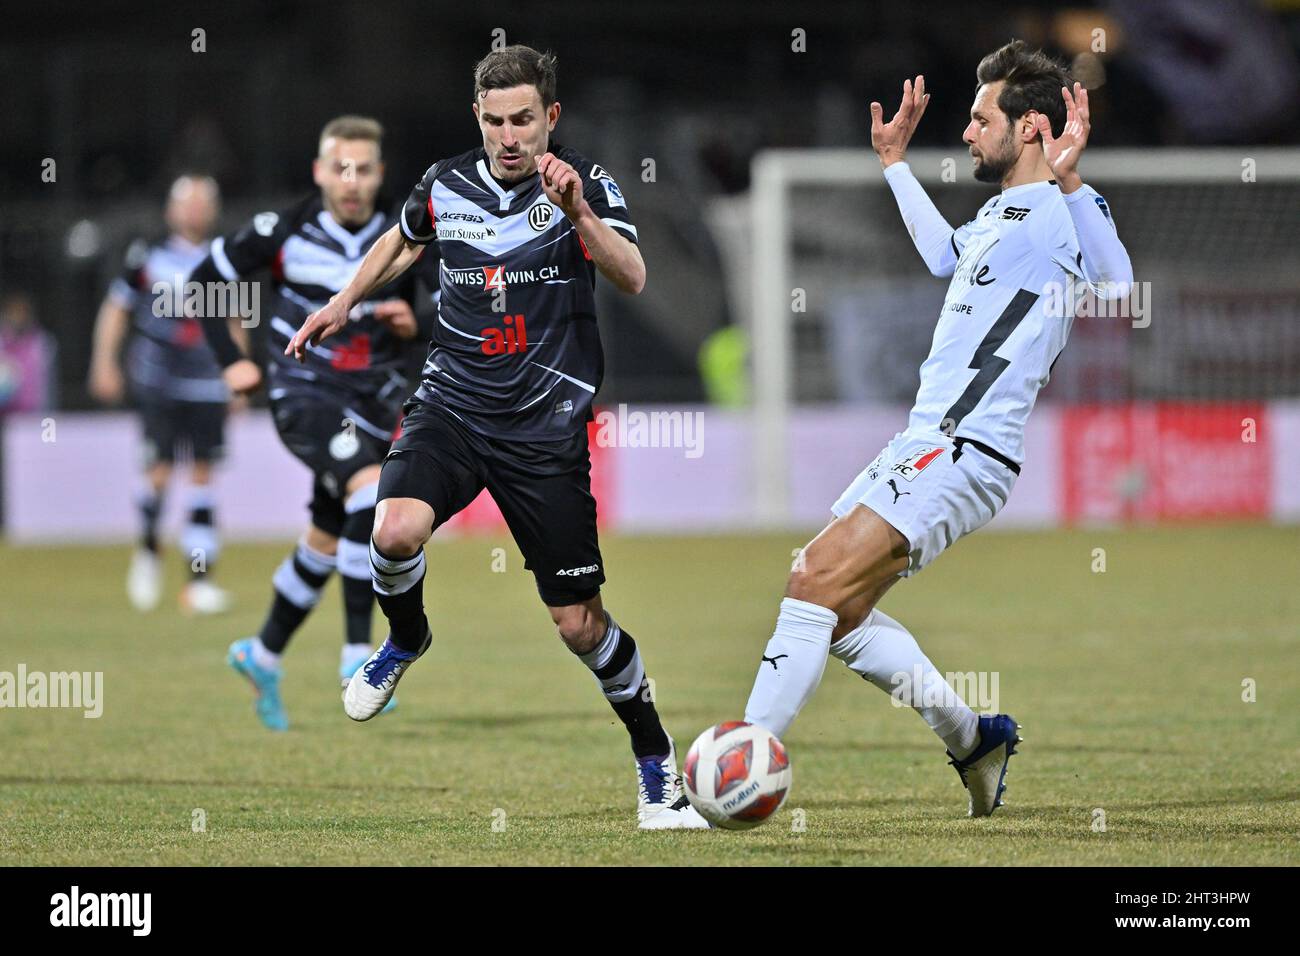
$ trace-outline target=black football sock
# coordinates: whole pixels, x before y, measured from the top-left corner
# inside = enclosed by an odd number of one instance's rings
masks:
[[[157,555],[159,548],[157,528],[163,502],[163,494],[150,488],[141,493],[138,500],[138,504],[141,520],[141,547]]]
[[[336,565],[336,558],[311,549],[300,541],[294,553],[284,559],[273,576],[274,597],[272,605],[259,636],[266,649],[275,654],[282,653],[293,634],[300,626],[319,600],[321,591]]]
[[[660,722],[637,646],[631,635],[621,629],[606,611],[607,632],[596,648],[586,654],[578,655],[594,674],[606,698],[629,732],[635,757],[662,756],[669,752],[668,737]]]
[[[196,486],[191,489],[189,515],[181,536],[181,546],[193,580],[203,578],[212,571],[219,555],[220,546],[215,527],[213,494],[208,486]]]
[[[429,628],[423,605],[422,591],[426,568],[424,553],[422,548],[413,555],[403,556],[388,555],[379,550],[371,539],[370,556],[373,589],[379,604],[389,623],[390,639],[397,648],[409,654],[418,654],[423,647]]]

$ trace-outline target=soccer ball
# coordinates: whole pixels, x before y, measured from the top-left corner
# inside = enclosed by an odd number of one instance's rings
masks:
[[[777,811],[784,802],[791,784],[791,770],[788,756],[780,739],[761,727],[741,721],[728,721],[710,728],[698,736],[687,754],[684,766],[684,784],[689,801],[702,816],[716,826],[728,829],[747,829],[757,826]]]

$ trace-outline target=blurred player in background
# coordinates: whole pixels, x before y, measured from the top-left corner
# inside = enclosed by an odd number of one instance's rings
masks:
[[[289,722],[280,696],[281,654],[316,603],[329,576],[337,569],[341,574],[346,624],[339,672],[345,680],[369,657],[374,594],[370,579],[369,546],[380,467],[398,424],[401,403],[410,388],[403,373],[409,341],[429,338],[432,328],[420,325],[415,314],[417,271],[381,287],[352,310],[344,333],[328,348],[312,348],[302,365],[284,356],[284,348],[304,320],[347,284],[369,247],[397,221],[394,215],[376,208],[383,179],[382,128],[374,119],[346,115],[330,121],[322,131],[312,174],[320,191],[284,210],[260,213],[234,235],[217,239],[190,279],[205,285],[239,281],[269,267],[272,277],[272,296],[261,298],[261,312],[268,317],[268,398],[281,441],[313,472],[309,526],[294,550],[274,572],[272,605],[259,635],[233,642],[227,661],[254,684],[258,718],[271,730],[285,730]],[[260,385],[263,373],[229,336],[222,316],[204,316],[203,325],[231,390],[244,394]]]
[[[985,816],[1001,805],[1007,763],[1019,739],[1017,722],[1008,715],[977,716],[929,661],[907,629],[875,606],[896,580],[916,574],[956,540],[988,523],[1006,503],[1024,461],[1023,431],[1036,397],[1063,349],[1073,320],[1078,282],[1108,300],[1126,296],[1132,282],[1131,265],[1102,197],[1082,182],[1077,167],[1089,133],[1088,93],[1049,58],[1016,41],[984,57],[976,71],[979,85],[963,139],[971,150],[976,180],[1002,187],[972,221],[955,230],[944,220],[904,161],[905,150],[929,99],[922,76],[904,83],[902,106],[889,123],[883,123],[880,103],[871,103],[871,138],[910,235],[933,275],[952,278],[907,426],[852,483],[831,509],[835,519],[806,547],[791,574],[773,636],[766,646],[744,718],[782,736],[820,681],[829,652],[865,679],[913,706],[942,740],[969,796],[969,816]]]
[[[680,796],[673,741],[661,725],[637,644],[604,610],[599,590],[605,579],[590,479],[587,425],[604,366],[593,295],[597,271],[626,295],[641,292],[646,274],[626,202],[610,174],[577,152],[549,141],[559,117],[554,56],[516,45],[489,54],[476,67],[473,109],[484,145],[432,165],[409,196],[398,225],[378,241],[346,288],[303,326],[285,351],[309,361],[319,339],[346,332],[349,312],[372,292],[416,263],[426,246],[438,248],[442,263],[439,323],[418,391],[408,404],[401,437],[384,463],[371,555],[376,592],[390,626],[390,637],[348,684],[344,707],[352,719],[367,720],[384,708],[403,672],[431,645],[432,635],[423,607],[424,545],[436,528],[471,503],[485,487],[499,506],[564,644],[593,672],[602,692],[629,732],[638,778],[638,826],[647,829],[708,826]]]
[[[227,610],[230,597],[210,580],[220,550],[211,485],[214,464],[222,456],[228,389],[196,319],[185,316],[183,287],[188,274],[207,253],[209,237],[219,211],[219,191],[214,179],[187,174],[173,182],[164,214],[170,235],[158,241],[137,240],[128,249],[124,271],[112,284],[96,319],[89,382],[91,395],[104,404],[120,403],[129,390],[142,418],[145,454],[145,485],[138,498],[141,525],[140,542],[130,564],[126,589],[133,605],[141,611],[153,609],[161,598],[162,571],[159,555],[158,525],[166,491],[178,453],[191,459],[191,486],[188,493],[188,514],[179,544],[191,576],[181,593],[182,608],[194,613],[211,614]],[[135,325],[124,376],[121,361],[122,345]]]

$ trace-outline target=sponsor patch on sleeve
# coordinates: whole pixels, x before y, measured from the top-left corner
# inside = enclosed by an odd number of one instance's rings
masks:
[[[608,203],[612,207],[619,207],[626,208],[626,202],[618,186],[613,179],[606,176],[599,180],[605,191]]]

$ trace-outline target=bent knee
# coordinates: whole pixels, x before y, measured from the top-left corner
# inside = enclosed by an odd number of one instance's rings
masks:
[[[604,636],[605,626],[603,614],[596,614],[584,605],[574,605],[566,608],[551,608],[552,616],[559,636],[571,652],[580,655],[589,653],[597,647]]]
[[[851,594],[844,570],[808,554],[806,549],[800,563],[789,574],[785,596],[838,611],[840,605],[849,599]]]
[[[432,513],[430,509],[408,508],[393,506],[390,501],[381,501],[378,506],[372,536],[376,548],[385,554],[396,557],[410,555],[421,549],[432,532]]]

